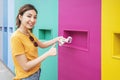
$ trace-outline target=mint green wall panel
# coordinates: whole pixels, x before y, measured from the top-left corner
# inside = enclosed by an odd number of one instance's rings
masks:
[[[56,0],[41,0],[40,3],[39,8],[40,6],[39,10],[40,8],[39,13],[40,11],[39,17],[37,23],[37,25],[40,25],[36,27],[38,28],[35,28],[33,32],[36,32],[36,34],[42,42],[43,41],[47,41],[56,37],[57,37],[58,33],[58,1]],[[46,60],[42,62],[42,71],[40,80],[58,80],[58,57],[56,56],[52,57],[50,57],[46,59]],[[41,55],[45,53],[46,51],[50,49],[50,46],[49,48],[43,49],[39,49],[39,55]],[[38,31],[38,32],[36,31],[37,29]]]
[[[29,3],[34,5],[38,11],[37,23],[36,24],[33,30],[33,32],[36,36],[38,38],[42,41],[45,42],[43,41],[47,41],[54,38],[58,36],[58,0],[28,0],[30,1],[26,0],[15,0],[15,18],[18,12],[18,10],[22,5],[27,4]],[[49,57],[43,61],[41,67],[42,69],[40,77],[40,80],[58,80],[58,57],[56,56],[52,56],[54,57]],[[44,49],[40,48],[39,49],[39,55],[42,55],[43,54],[51,48],[49,47]]]

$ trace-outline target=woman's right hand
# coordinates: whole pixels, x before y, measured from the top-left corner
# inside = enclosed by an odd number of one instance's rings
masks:
[[[57,50],[55,46],[57,44],[53,44],[53,46],[49,49],[48,54],[49,56],[53,56],[57,55]]]

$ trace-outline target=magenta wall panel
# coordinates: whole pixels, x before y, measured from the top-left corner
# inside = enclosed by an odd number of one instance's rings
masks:
[[[58,80],[101,80],[101,45],[100,47],[101,41],[100,37],[101,35],[101,1],[99,0],[59,0],[59,33],[60,37],[61,35],[65,36],[63,37],[72,36],[73,40],[71,44],[66,44],[61,47],[59,45],[59,55],[58,60],[59,58],[58,67]]]

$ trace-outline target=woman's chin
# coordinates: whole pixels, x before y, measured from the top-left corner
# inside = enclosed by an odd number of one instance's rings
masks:
[[[33,27],[28,27],[28,29],[33,29]]]

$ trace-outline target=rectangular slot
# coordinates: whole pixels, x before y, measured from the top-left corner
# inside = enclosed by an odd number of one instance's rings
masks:
[[[81,50],[88,51],[88,31],[84,31],[72,30],[64,30],[64,35],[62,35],[66,38],[69,36],[73,37],[72,38],[72,43],[68,44],[67,42],[64,46],[75,48]]]
[[[13,27],[9,27],[9,32],[12,33],[13,31]]]
[[[4,27],[4,32],[7,32],[7,27]]]
[[[2,27],[0,25],[0,31],[2,31]]]
[[[52,33],[51,29],[39,29],[39,39],[42,40],[48,40],[52,39]]]
[[[114,33],[114,37],[113,41],[114,39],[113,46],[113,57],[115,58],[119,58],[120,60],[120,33]]]

